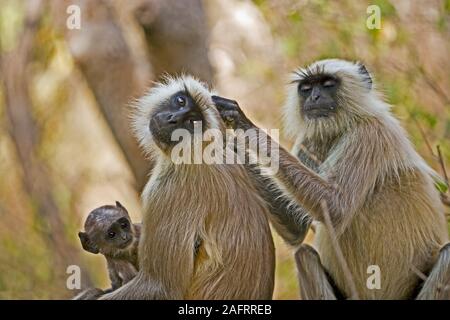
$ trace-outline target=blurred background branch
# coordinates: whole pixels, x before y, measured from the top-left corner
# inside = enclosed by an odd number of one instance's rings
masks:
[[[2,71],[5,90],[4,93],[6,105],[6,112],[9,122],[8,128],[16,149],[18,162],[23,174],[21,179],[35,213],[39,231],[43,236],[48,247],[55,254],[51,255],[53,268],[52,280],[64,273],[70,263],[79,263],[79,251],[68,242],[64,229],[64,224],[59,214],[59,210],[52,194],[53,186],[51,179],[51,173],[45,164],[41,160],[36,152],[40,142],[40,129],[33,119],[33,108],[28,89],[28,69],[35,38],[40,23],[44,8],[43,2],[39,0],[33,0],[28,3],[24,21],[25,25],[16,47],[8,53],[2,56]],[[82,282],[84,286],[92,285],[87,272]]]

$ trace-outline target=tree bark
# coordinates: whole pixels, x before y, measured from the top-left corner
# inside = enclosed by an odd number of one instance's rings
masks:
[[[145,34],[152,64],[155,75],[158,76],[164,73],[174,74],[185,73],[189,73],[210,84],[213,80],[213,71],[208,57],[209,41],[209,35],[205,11],[201,0],[146,0],[135,10],[135,15]]]
[[[147,181],[151,163],[144,158],[130,129],[128,103],[138,94],[143,93],[143,83],[137,71],[137,65],[119,22],[114,2],[77,0],[69,3],[80,6],[82,15],[82,26],[80,30],[66,30],[65,35],[75,61],[82,72],[93,93],[104,116],[136,179],[136,189],[140,192]],[[174,74],[189,73],[209,83],[212,81],[212,69],[208,59],[208,32],[203,5],[200,0],[140,0],[132,6],[122,5],[120,9],[129,7],[144,31],[146,40],[145,46],[149,53],[154,78],[158,79],[164,73]],[[62,2],[63,9],[69,2]],[[65,11],[59,8],[58,13]],[[55,4],[61,6],[58,0]]]
[[[37,154],[40,130],[33,119],[33,113],[32,102],[29,95],[27,69],[29,64],[35,37],[43,10],[43,2],[39,0],[30,0],[27,4],[27,10],[24,30],[19,39],[17,47],[10,52],[1,59],[6,107],[6,114],[9,121],[8,130],[16,149],[19,163],[22,170],[22,177],[23,185],[30,198],[34,210],[38,217],[39,228],[50,251],[52,251],[55,265],[52,269],[54,274],[65,274],[68,265],[79,261],[75,249],[68,241],[64,229],[64,224],[59,214],[59,209],[52,195],[53,189],[49,171],[45,163],[40,160]],[[82,279],[83,285],[89,285],[91,282],[87,272]]]
[[[94,95],[99,107],[126,159],[136,179],[136,188],[139,192],[146,182],[150,167],[150,162],[145,159],[130,129],[129,116],[131,110],[128,106],[130,100],[143,90],[143,86],[135,72],[136,67],[133,58],[122,31],[116,20],[113,6],[108,1],[93,1],[77,0],[69,3],[77,5],[81,8],[81,30],[70,30],[65,27],[65,33],[73,58],[83,74]],[[58,6],[67,6],[68,2],[61,2]],[[57,10],[61,12],[66,10]]]

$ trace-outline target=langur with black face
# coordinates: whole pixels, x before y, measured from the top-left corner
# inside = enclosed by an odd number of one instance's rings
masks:
[[[318,221],[314,246],[317,250],[307,245],[301,245],[296,254],[302,298],[309,299],[360,298],[365,299],[441,299],[450,297],[450,246],[446,245],[448,234],[443,207],[433,181],[436,175],[414,149],[403,130],[373,86],[372,78],[363,64],[334,59],[319,61],[306,68],[294,72],[285,107],[285,127],[295,140],[293,155],[280,147],[279,171],[269,178],[262,167],[260,174],[253,174],[265,199],[277,206],[277,230],[291,245],[298,246],[303,240],[305,231],[312,219]],[[223,118],[233,123],[234,128],[249,129],[257,128],[244,114],[235,101],[213,96],[215,103]],[[380,272],[380,287],[372,287],[366,283],[374,265]],[[428,277],[424,282],[419,275],[424,273]],[[280,203],[280,193],[285,200]],[[269,138],[268,143],[277,144]]]
[[[196,164],[182,163],[174,164],[172,151],[179,142],[172,139],[175,130],[182,129],[195,139],[195,126],[200,123],[202,133],[208,129],[215,129],[224,133],[225,127],[211,99],[211,94],[204,85],[190,77],[169,78],[152,88],[137,104],[134,116],[134,128],[142,148],[155,159],[155,166],[142,195],[144,211],[142,225],[142,233],[139,250],[140,268],[137,276],[125,285],[112,293],[101,297],[105,299],[271,299],[274,285],[274,246],[267,218],[269,214],[266,204],[258,195],[244,167],[237,164],[204,163]]]
[[[120,202],[116,201],[116,206],[106,205],[95,209],[89,213],[84,225],[85,231],[78,233],[83,249],[94,254],[101,254],[105,256],[109,275],[111,282],[111,288],[104,291],[97,288],[91,288],[84,291],[74,298],[76,300],[86,300],[95,299],[104,294],[115,290],[135,277],[138,269],[138,248],[141,229],[141,225],[132,223],[127,210]]]

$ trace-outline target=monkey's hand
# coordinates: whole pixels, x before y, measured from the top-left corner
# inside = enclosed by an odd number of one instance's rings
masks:
[[[211,96],[212,100],[216,106],[219,112],[221,117],[226,125],[234,129],[241,129],[245,130],[257,127],[246,117],[246,116],[236,101],[228,99],[218,96]]]

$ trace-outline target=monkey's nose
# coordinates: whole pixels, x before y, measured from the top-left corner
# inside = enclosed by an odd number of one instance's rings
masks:
[[[319,94],[316,94],[312,95],[312,98],[313,102],[317,102],[320,98],[320,95]]]
[[[174,114],[170,114],[166,117],[168,118],[166,119],[168,123],[172,124],[176,124],[180,121],[179,120]]]
[[[169,112],[161,112],[155,115],[155,120],[161,125],[159,126],[170,125],[177,125],[182,124],[188,113],[184,110],[179,110],[181,111]]]

